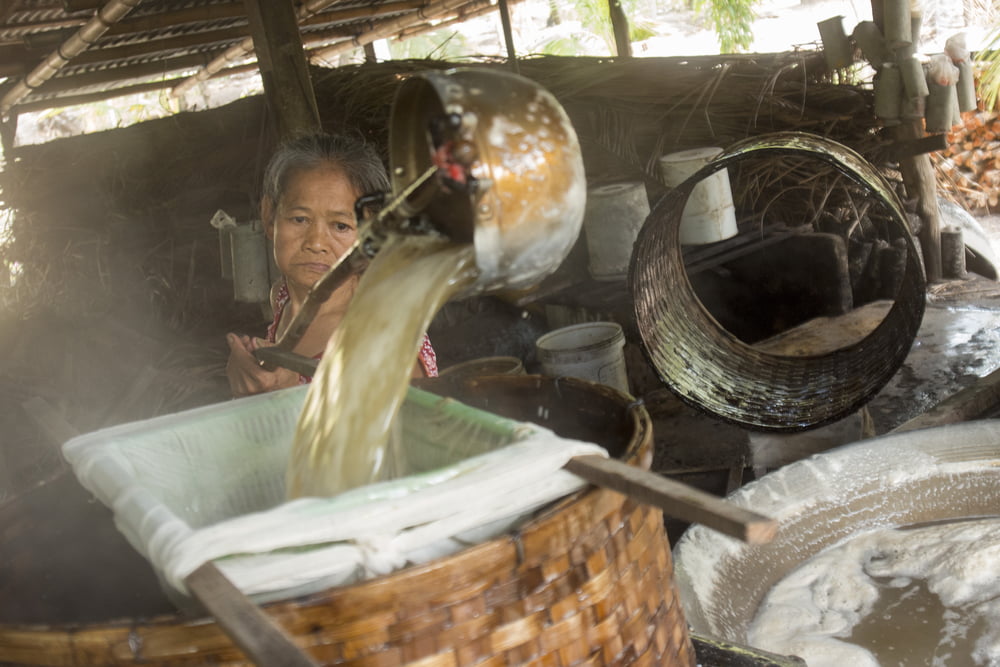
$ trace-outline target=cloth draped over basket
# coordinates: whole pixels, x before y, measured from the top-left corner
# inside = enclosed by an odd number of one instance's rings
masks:
[[[299,387],[97,431],[69,440],[63,451],[81,484],[112,510],[116,524],[135,548],[149,560],[168,593],[183,607],[189,596],[182,580],[206,560],[212,560],[242,591],[260,602],[347,584],[447,555],[505,532],[543,506],[584,487],[587,482],[560,468],[573,456],[608,453],[598,445],[562,438],[538,425],[510,420],[411,387],[399,416],[410,475],[326,498],[304,498],[285,503],[284,479],[291,440],[307,387]]]

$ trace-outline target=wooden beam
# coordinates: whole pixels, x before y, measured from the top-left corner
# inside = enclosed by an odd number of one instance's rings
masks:
[[[111,27],[107,32],[107,36],[118,36],[141,32],[166,31],[189,24],[199,23],[204,21],[241,20],[242,25],[246,25],[246,10],[243,0],[232,0],[231,2],[215,4],[150,15],[145,15],[126,19]],[[248,28],[245,34],[249,34]]]
[[[404,29],[391,38],[401,41],[418,35],[436,31],[462,22],[488,14],[495,11],[495,7],[491,4],[490,0],[475,0],[464,7],[460,8],[457,14],[452,18],[434,23],[425,23]]]
[[[622,493],[637,501],[657,507],[670,516],[689,523],[698,523],[751,544],[762,544],[771,541],[779,528],[776,521],[701,490],[638,467],[628,465],[620,461],[596,455],[586,455],[572,458],[564,465],[564,469],[596,485]]]
[[[229,47],[233,43],[243,39],[249,34],[249,29],[246,25],[197,33],[190,33],[162,38],[154,38],[135,43],[103,48],[94,48],[83,53],[75,59],[70,67],[81,65],[90,65],[112,61],[151,56],[175,51],[200,47],[201,53],[210,50],[219,51]]]
[[[22,101],[17,107],[19,113],[28,113],[63,107],[67,107],[82,104],[89,104],[121,96],[150,92],[169,88],[175,80],[166,79],[158,81],[135,85],[76,95],[68,95],[43,98],[35,100]]]
[[[62,44],[0,98],[0,115],[5,115],[23,98],[50,79],[74,57],[80,54],[104,35],[109,27],[123,18],[137,5],[140,0],[109,0],[95,15],[69,39]]]
[[[19,103],[17,110],[22,113],[28,113],[60,107],[65,107],[83,104],[87,104],[128,95],[140,94],[160,90],[167,90],[187,78],[187,73],[172,77],[161,77],[155,81],[106,89],[87,93],[59,95],[35,99],[25,98],[29,101]],[[244,64],[246,65],[232,67],[216,74],[213,78],[221,78],[250,72],[258,73],[257,63]]]
[[[940,218],[937,201],[936,176],[928,154],[917,154],[900,158],[899,165],[906,190],[909,196],[917,199],[917,213],[922,221],[919,236],[924,262],[927,283],[939,282],[942,277]],[[898,142],[914,142],[924,138],[923,121],[919,119],[914,121],[904,120],[895,129]]]
[[[45,86],[32,93],[39,95],[35,99],[44,99],[44,96],[56,96],[62,93],[80,94],[90,88],[126,83],[130,80],[169,76],[185,70],[191,70],[203,65],[207,60],[206,56],[195,54],[124,67],[54,78],[46,82]]]
[[[327,61],[334,56],[349,50],[362,47],[366,43],[379,39],[389,37],[408,27],[414,20],[416,12],[371,24],[371,28],[363,32],[330,47],[316,51],[312,56],[313,61]],[[463,7],[469,4],[466,0],[441,0],[419,11],[420,15],[427,19],[451,17]]]
[[[632,53],[630,39],[630,33],[628,19],[622,6],[620,0],[608,0],[610,17],[612,25],[617,52],[618,57],[631,57]]]
[[[66,12],[73,12],[89,10],[93,11],[99,8],[103,4],[103,0],[63,0],[63,6]]]
[[[13,26],[5,27],[3,31],[14,36],[1,40],[0,45],[22,45],[27,36],[53,31],[70,30],[76,30],[86,24],[85,19],[61,19],[57,20],[41,21],[29,23],[19,23]]]
[[[948,146],[947,135],[943,134],[933,134],[925,137],[913,140],[898,141],[889,146],[889,158],[897,161],[906,157],[945,150]]]
[[[514,46],[509,8],[507,0],[498,0],[498,8],[501,20],[503,34],[507,52],[508,62],[512,70],[515,74],[519,73],[519,66]]]
[[[300,25],[304,27],[309,27],[321,25],[329,25],[366,18],[376,18],[398,13],[413,11],[423,8],[428,4],[426,0],[401,0],[394,2],[387,2],[382,4],[342,8],[329,8],[301,20]]]
[[[279,140],[303,131],[319,129],[321,125],[317,104],[299,31],[296,12],[291,0],[246,0],[254,46],[267,100]]]

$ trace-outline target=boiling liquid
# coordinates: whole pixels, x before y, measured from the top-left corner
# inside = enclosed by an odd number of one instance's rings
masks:
[[[883,529],[859,535],[823,551],[793,570],[767,594],[748,632],[748,642],[765,650],[803,657],[811,667],[911,666],[957,667],[1000,664],[1000,521],[993,519],[953,522],[908,529]]]
[[[343,321],[331,338],[312,380],[294,437],[286,479],[288,497],[327,496],[406,473],[404,455],[390,437],[394,419],[405,396],[423,338],[433,316],[449,298],[475,280],[474,248],[430,236],[390,236],[364,274]]]

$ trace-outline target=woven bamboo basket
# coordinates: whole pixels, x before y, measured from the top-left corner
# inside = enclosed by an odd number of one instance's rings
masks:
[[[661,513],[609,490],[590,488],[560,501],[514,532],[441,559],[358,584],[264,605],[264,611],[316,660],[328,665],[429,667],[475,665],[664,665],[692,667],[695,659],[683,612],[674,589],[672,561]],[[11,611],[4,608],[0,630],[0,664],[57,665],[145,665],[250,664],[217,624],[208,618],[186,619],[175,613],[97,622],[37,623],[38,608],[32,625],[7,621]],[[647,412],[613,389],[580,380],[522,376],[427,381],[422,387],[514,419],[537,421],[566,437],[586,439],[605,446],[613,456],[647,468],[651,461],[652,430]],[[148,593],[148,580],[130,581],[127,572],[139,568],[119,566],[116,571],[94,572],[87,583],[91,595],[101,598],[101,591]],[[12,560],[26,566],[33,556],[5,554],[0,550],[7,571]],[[10,582],[0,574],[0,590],[8,590]]]

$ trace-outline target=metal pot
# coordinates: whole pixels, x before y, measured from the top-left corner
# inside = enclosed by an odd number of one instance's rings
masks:
[[[466,294],[529,287],[555,270],[566,257],[580,233],[586,198],[586,186],[583,162],[577,136],[563,108],[549,92],[524,77],[496,70],[461,68],[417,74],[403,81],[397,91],[391,115],[389,140],[391,176],[394,194],[402,192],[431,167],[438,166],[437,182],[431,187],[419,187],[407,200],[409,210],[419,212],[433,227],[458,241],[473,241],[479,277]]]

